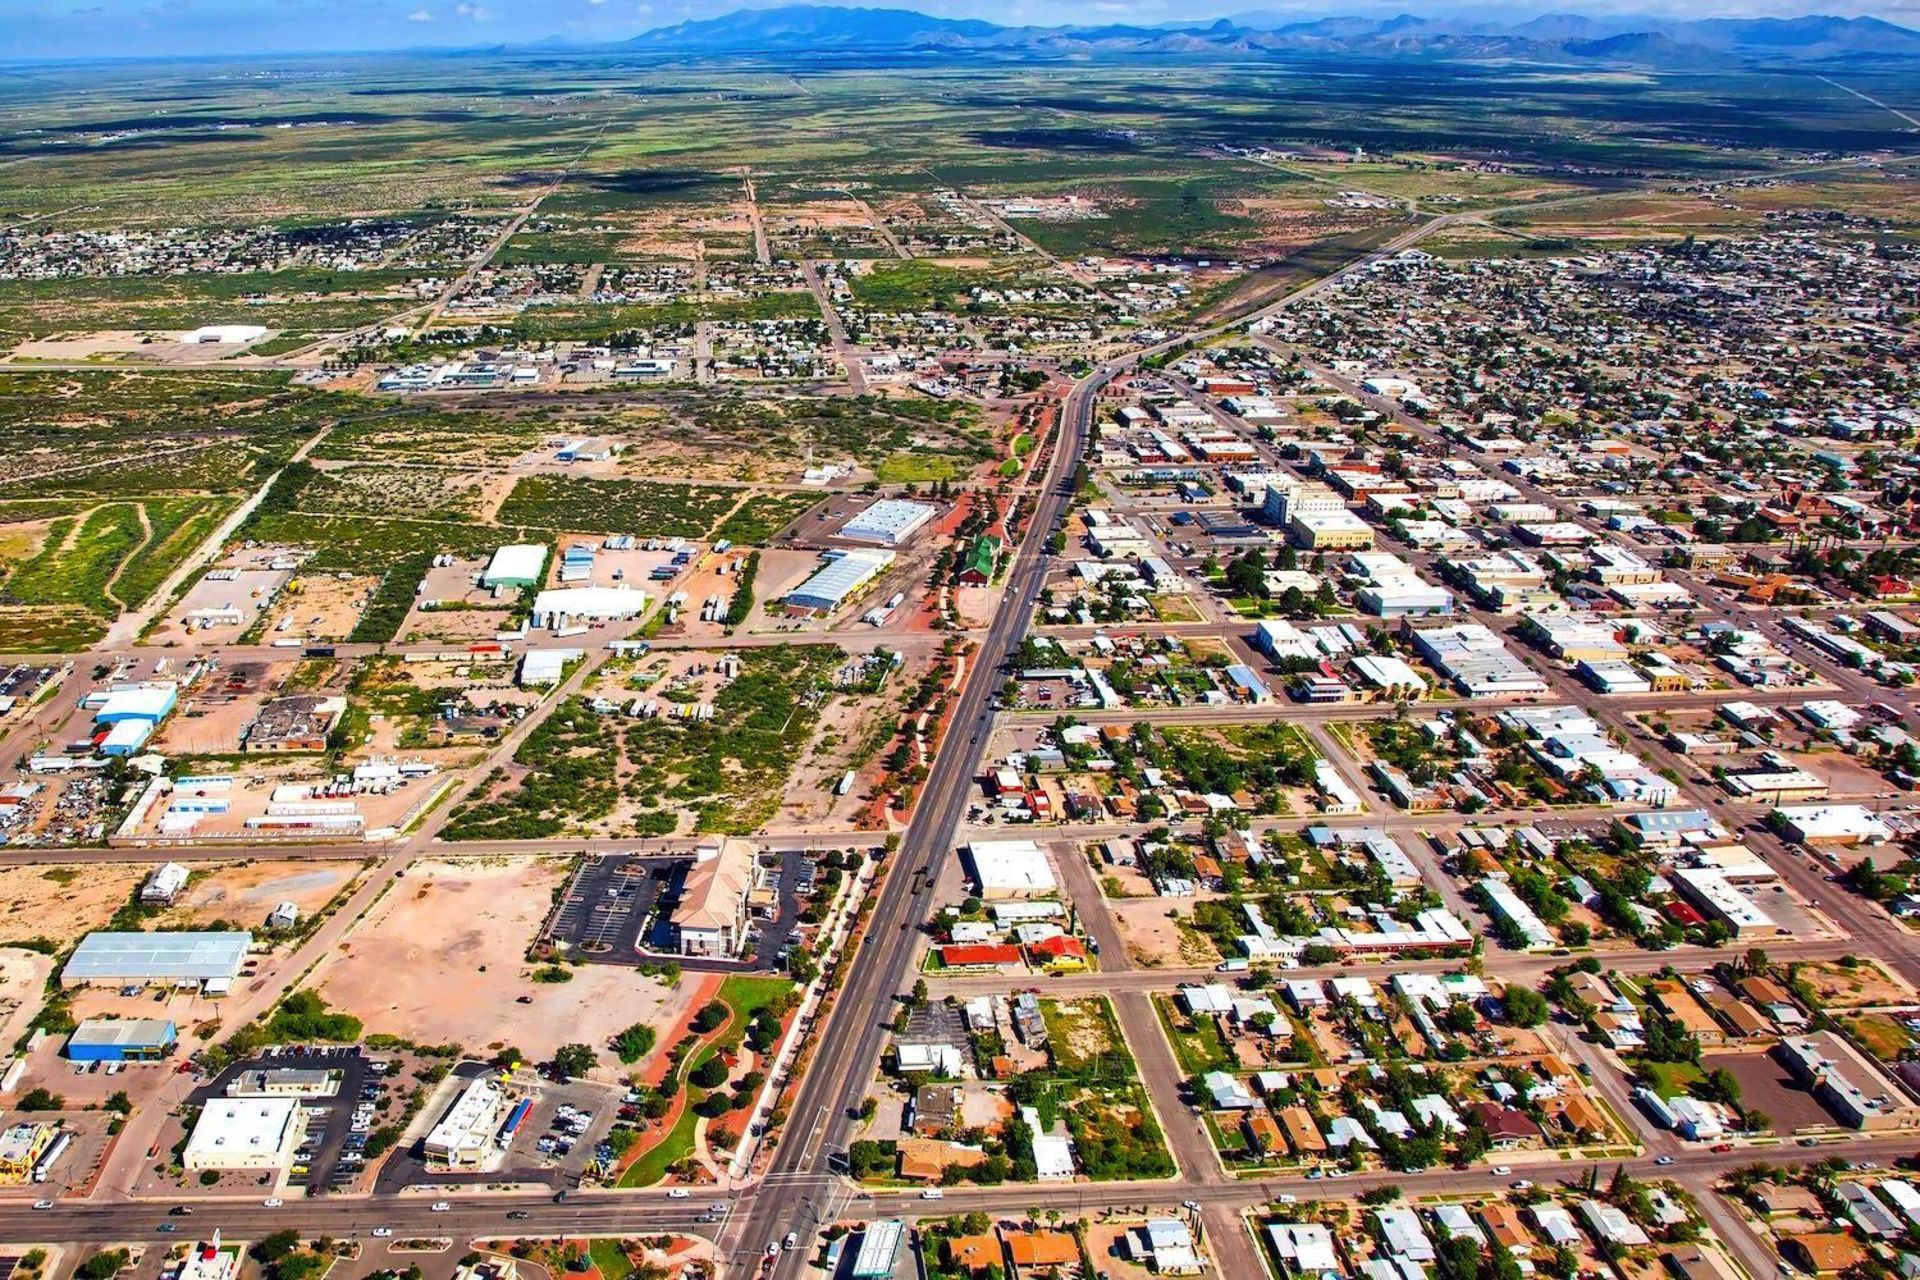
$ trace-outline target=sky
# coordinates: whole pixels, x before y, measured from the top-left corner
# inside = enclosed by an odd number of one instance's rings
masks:
[[[575,0],[0,0],[0,59],[215,56],[464,47],[555,38],[572,42],[618,41],[657,26],[718,15],[744,6],[765,7],[774,0]],[[891,4],[928,13],[1020,24],[1190,21],[1248,11],[1299,12],[1304,18],[1340,14],[1456,11],[1406,0],[1358,0],[1351,4],[1310,0],[1070,0],[863,0],[873,6]],[[1867,5],[1826,0],[1669,0],[1629,5],[1633,12],[1665,11],[1690,16],[1871,12],[1890,20],[1920,25],[1920,0],[1897,0]],[[1596,15],[1624,7],[1620,0],[1520,2],[1478,12],[1513,19],[1541,12],[1577,11]]]

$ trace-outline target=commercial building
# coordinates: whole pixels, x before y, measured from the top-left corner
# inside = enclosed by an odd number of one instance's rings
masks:
[[[497,549],[482,574],[481,585],[490,589],[520,589],[533,586],[540,579],[545,563],[548,548],[541,544],[509,544]]]
[[[160,983],[174,985],[229,983],[237,975],[253,942],[250,932],[97,932],[86,935],[60,972],[62,987],[102,984]]]
[[[543,687],[557,684],[563,677],[566,664],[582,656],[581,651],[576,649],[538,649],[529,651],[522,657],[518,679],[521,686],[530,688]]]
[[[1861,844],[1882,844],[1892,837],[1892,830],[1876,815],[1859,804],[1782,806],[1775,811],[1789,838],[1809,847],[1849,847]]]
[[[1328,486],[1315,482],[1301,482],[1289,479],[1270,482],[1265,489],[1262,506],[1262,515],[1269,522],[1280,527],[1288,527],[1296,517],[1324,515],[1347,512],[1345,501]]]
[[[1706,867],[1675,868],[1669,875],[1681,896],[1710,919],[1719,921],[1732,931],[1736,938],[1747,938],[1773,933],[1777,923],[1754,900],[1734,886],[1720,870]]]
[[[1463,695],[1470,697],[1547,692],[1547,682],[1508,650],[1499,636],[1482,624],[1467,623],[1440,627],[1415,629],[1411,634],[1416,649],[1424,659],[1448,678]]]
[[[746,933],[747,899],[753,884],[755,846],[745,840],[729,837],[705,842],[697,848],[694,862],[684,875],[679,901],[671,916],[678,953],[690,956],[737,956]]]
[[[317,752],[326,750],[330,736],[347,710],[346,697],[299,694],[275,699],[267,703],[243,734],[242,747],[247,752]]]
[[[423,1140],[423,1152],[428,1162],[452,1168],[472,1168],[481,1165],[492,1148],[493,1138],[505,1109],[505,1095],[498,1081],[490,1075],[471,1080]]]
[[[1540,948],[1555,945],[1558,939],[1531,908],[1504,881],[1485,879],[1480,882],[1480,888],[1494,915],[1508,924],[1522,941],[1525,948]]]
[[[976,841],[966,846],[966,862],[980,896],[985,899],[1037,897],[1053,893],[1058,886],[1045,853],[1034,842],[1026,840]]]
[[[850,1280],[887,1280],[894,1275],[901,1245],[905,1238],[905,1222],[899,1219],[880,1219],[869,1223],[862,1232],[859,1246],[848,1272]]]
[[[1288,537],[1295,545],[1308,550],[1349,550],[1371,548],[1374,544],[1374,529],[1362,519],[1343,507],[1337,511],[1321,513],[1304,513],[1293,516],[1288,523]]]
[[[898,545],[935,517],[938,509],[932,505],[898,499],[882,499],[853,517],[840,530],[838,536],[849,540],[870,542],[889,547]]]
[[[230,1079],[224,1091],[228,1097],[278,1097],[311,1098],[334,1096],[338,1091],[342,1080],[339,1072],[320,1069],[260,1068],[240,1071]]]
[[[155,682],[146,684],[113,688],[95,698],[89,698],[85,704],[93,707],[95,725],[117,726],[127,722],[142,722],[150,729],[166,717],[177,705],[178,687],[170,682]]]
[[[785,602],[789,609],[826,613],[834,612],[847,600],[886,571],[896,559],[892,551],[857,549],[828,551],[824,554],[828,561],[826,565],[787,596]]]
[[[1832,1033],[1822,1031],[1783,1039],[1773,1051],[1798,1082],[1803,1083],[1842,1124],[1867,1132],[1882,1132],[1913,1128],[1920,1122],[1920,1109],[1884,1085],[1875,1068],[1864,1062]]]
[[[559,630],[571,625],[607,621],[624,621],[638,616],[647,608],[649,598],[646,592],[622,585],[613,587],[587,586],[555,588],[539,592],[536,596],[530,618],[531,625]]]
[[[173,1021],[161,1019],[118,1019],[90,1018],[80,1023],[71,1034],[65,1048],[65,1055],[74,1062],[107,1062],[154,1061],[166,1057],[177,1043],[177,1030]]]
[[[1385,618],[1446,615],[1452,612],[1453,598],[1450,592],[1426,582],[1404,561],[1391,553],[1366,551],[1354,554],[1348,561],[1348,571],[1364,579],[1366,584],[1355,595],[1356,602],[1363,611]]]
[[[1317,645],[1291,622],[1284,619],[1270,619],[1257,622],[1252,642],[1257,649],[1275,662],[1305,661],[1312,662],[1319,660],[1320,651]]]
[[[58,1134],[56,1125],[42,1122],[20,1122],[0,1132],[0,1183],[18,1184],[27,1180]]]
[[[204,1104],[184,1152],[183,1165],[188,1171],[209,1170],[275,1169],[286,1167],[305,1132],[304,1111],[295,1098],[212,1098]]]

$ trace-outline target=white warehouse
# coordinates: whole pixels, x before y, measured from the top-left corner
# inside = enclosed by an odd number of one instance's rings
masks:
[[[532,625],[558,630],[572,624],[605,621],[624,621],[639,616],[647,607],[648,597],[645,592],[624,586],[612,587],[585,586],[559,588],[540,591],[536,596],[531,615]]]
[[[885,546],[897,546],[937,515],[937,508],[927,504],[898,499],[883,499],[875,503],[846,523],[839,532],[840,537],[851,540],[876,543]]]

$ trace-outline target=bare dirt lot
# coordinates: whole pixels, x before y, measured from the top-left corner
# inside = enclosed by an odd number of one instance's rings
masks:
[[[45,983],[54,966],[53,958],[38,952],[16,949],[0,949],[0,1036],[10,1045],[23,1033],[44,1003]]]
[[[282,593],[270,613],[269,630],[277,630],[284,621],[287,629],[279,634],[323,640],[344,640],[358,623],[365,604],[379,584],[377,578],[350,576],[345,578],[322,574],[309,574],[296,577]]]
[[[689,982],[671,991],[629,967],[585,965],[570,969],[571,981],[539,984],[524,957],[568,871],[565,858],[481,858],[419,862],[383,897],[320,968],[314,984],[333,1006],[362,1018],[367,1032],[400,1035],[421,1043],[459,1043],[472,1051],[511,1044],[532,1060],[545,1060],[563,1043],[583,1042],[601,1049],[609,1072],[616,1063],[603,1049],[610,1037],[633,1023],[663,1024],[678,1016]]]
[[[1169,912],[1177,909],[1174,901],[1157,897],[1107,901],[1106,906],[1115,919],[1125,939],[1128,954],[1134,963],[1143,967],[1184,966],[1216,963],[1221,957],[1211,941],[1169,917]]]
[[[127,903],[135,886],[146,877],[147,865],[90,863],[53,866],[20,866],[0,868],[0,939],[25,940],[40,936],[70,939],[104,927],[118,909]]]
[[[1800,976],[1813,985],[1823,1005],[1830,1009],[1851,1009],[1910,1004],[1914,998],[1914,990],[1885,972],[1875,961],[1863,960],[1857,968],[1847,969],[1836,963],[1820,962],[1804,963],[1799,970]]]
[[[204,927],[220,919],[242,928],[256,928],[279,902],[290,901],[296,905],[303,921],[322,909],[369,864],[341,860],[325,861],[278,860],[224,865],[207,870],[196,867],[194,877],[180,899],[158,919],[162,927],[183,926]]]

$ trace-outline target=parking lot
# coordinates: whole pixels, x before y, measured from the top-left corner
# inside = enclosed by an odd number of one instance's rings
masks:
[[[362,1151],[376,1122],[375,1109],[385,1087],[383,1063],[377,1066],[354,1048],[297,1048],[271,1051],[231,1066],[190,1097],[196,1105],[225,1095],[229,1082],[244,1072],[264,1070],[317,1070],[341,1073],[338,1089],[333,1095],[301,1100],[308,1115],[308,1129],[288,1174],[285,1186],[314,1195],[350,1189],[364,1170]]]
[[[639,963],[637,948],[642,928],[648,925],[665,888],[677,882],[690,862],[687,858],[617,855],[586,860],[550,919],[546,934],[548,944],[577,953],[583,958],[619,963]]]
[[[781,969],[780,953],[799,926],[799,914],[813,888],[820,851],[762,852],[758,856],[759,884],[775,890],[770,904],[755,906],[749,936],[757,959],[751,965],[725,960],[677,957],[671,918],[693,860],[683,856],[610,855],[586,860],[549,918],[544,940],[557,954],[606,963],[636,965],[662,957],[673,957],[688,969]]]

